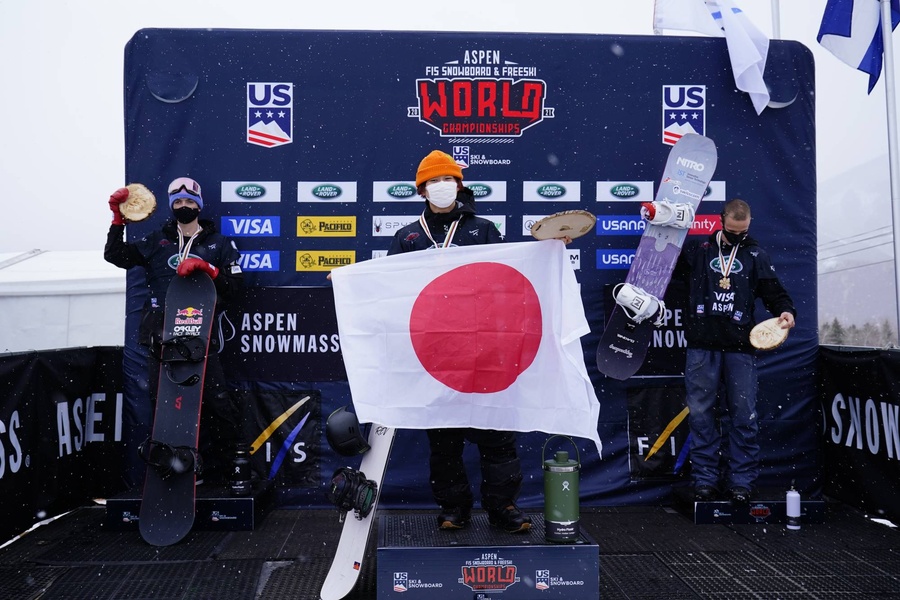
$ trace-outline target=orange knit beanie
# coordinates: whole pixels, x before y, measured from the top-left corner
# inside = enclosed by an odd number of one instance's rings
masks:
[[[448,175],[453,176],[461,180],[463,179],[463,174],[459,165],[455,162],[451,156],[438,150],[434,150],[425,157],[420,163],[416,175],[416,186],[419,186],[431,179],[442,176]]]

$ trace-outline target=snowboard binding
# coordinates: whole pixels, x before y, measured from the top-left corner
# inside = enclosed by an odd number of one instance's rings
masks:
[[[200,363],[205,360],[207,351],[206,341],[197,336],[179,336],[162,342],[162,349],[161,360],[164,365],[167,377],[174,383],[181,386],[191,386],[197,384],[202,378],[193,365]],[[187,376],[180,377],[175,375],[177,370],[185,370],[178,368],[185,365],[190,365]]]
[[[368,515],[374,505],[377,491],[377,485],[374,481],[367,479],[363,473],[350,467],[341,467],[334,472],[327,495],[328,499],[343,513],[353,510],[357,519],[362,520]]]
[[[695,209],[693,205],[689,203],[673,203],[666,198],[661,201],[646,202],[641,204],[641,216],[651,224],[686,229],[692,227],[695,216]]]
[[[162,342],[162,361],[167,362],[198,362],[203,361],[206,357],[207,352],[206,341],[198,336],[178,336]]]
[[[628,317],[634,322],[639,324],[655,315],[654,325],[659,326],[663,325],[666,308],[664,302],[640,288],[628,283],[620,283],[614,288],[613,292],[616,303],[621,306]]]
[[[155,469],[161,479],[166,480],[172,476],[192,472],[198,476],[202,471],[202,461],[197,449],[184,446],[172,446],[147,437],[138,447],[138,453],[142,460]]]

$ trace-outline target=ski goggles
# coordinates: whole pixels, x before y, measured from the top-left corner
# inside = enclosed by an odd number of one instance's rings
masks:
[[[183,191],[192,196],[199,198],[201,197],[201,188],[198,182],[188,177],[179,177],[171,182],[169,186],[169,195],[171,196]]]

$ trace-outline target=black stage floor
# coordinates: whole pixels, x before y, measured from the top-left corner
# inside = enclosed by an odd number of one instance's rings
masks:
[[[783,525],[695,525],[690,517],[667,507],[620,507],[582,508],[581,529],[598,543],[600,556],[600,599],[636,599],[839,599],[900,598],[900,531],[871,521],[853,508],[828,503],[825,524],[804,524],[799,531],[787,531]],[[161,549],[145,544],[137,531],[112,531],[104,522],[106,508],[100,505],[78,509],[23,536],[0,550],[0,599],[116,599],[278,599],[315,600],[331,561],[340,529],[336,511],[276,509],[268,513],[254,531],[192,531],[182,543]],[[357,587],[349,598],[375,600],[375,534]],[[379,511],[379,515],[430,515],[424,511]]]

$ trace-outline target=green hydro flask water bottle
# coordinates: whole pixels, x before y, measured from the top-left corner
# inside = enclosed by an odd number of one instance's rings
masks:
[[[545,442],[542,457],[543,462],[545,506],[544,505],[545,539],[550,542],[561,543],[569,543],[577,541],[580,535],[579,520],[579,476],[580,466],[577,447],[571,439],[565,436],[553,436]],[[557,451],[553,459],[547,460],[545,456],[548,442],[556,437],[562,437],[569,440],[575,448],[576,460],[571,460],[567,451]]]

